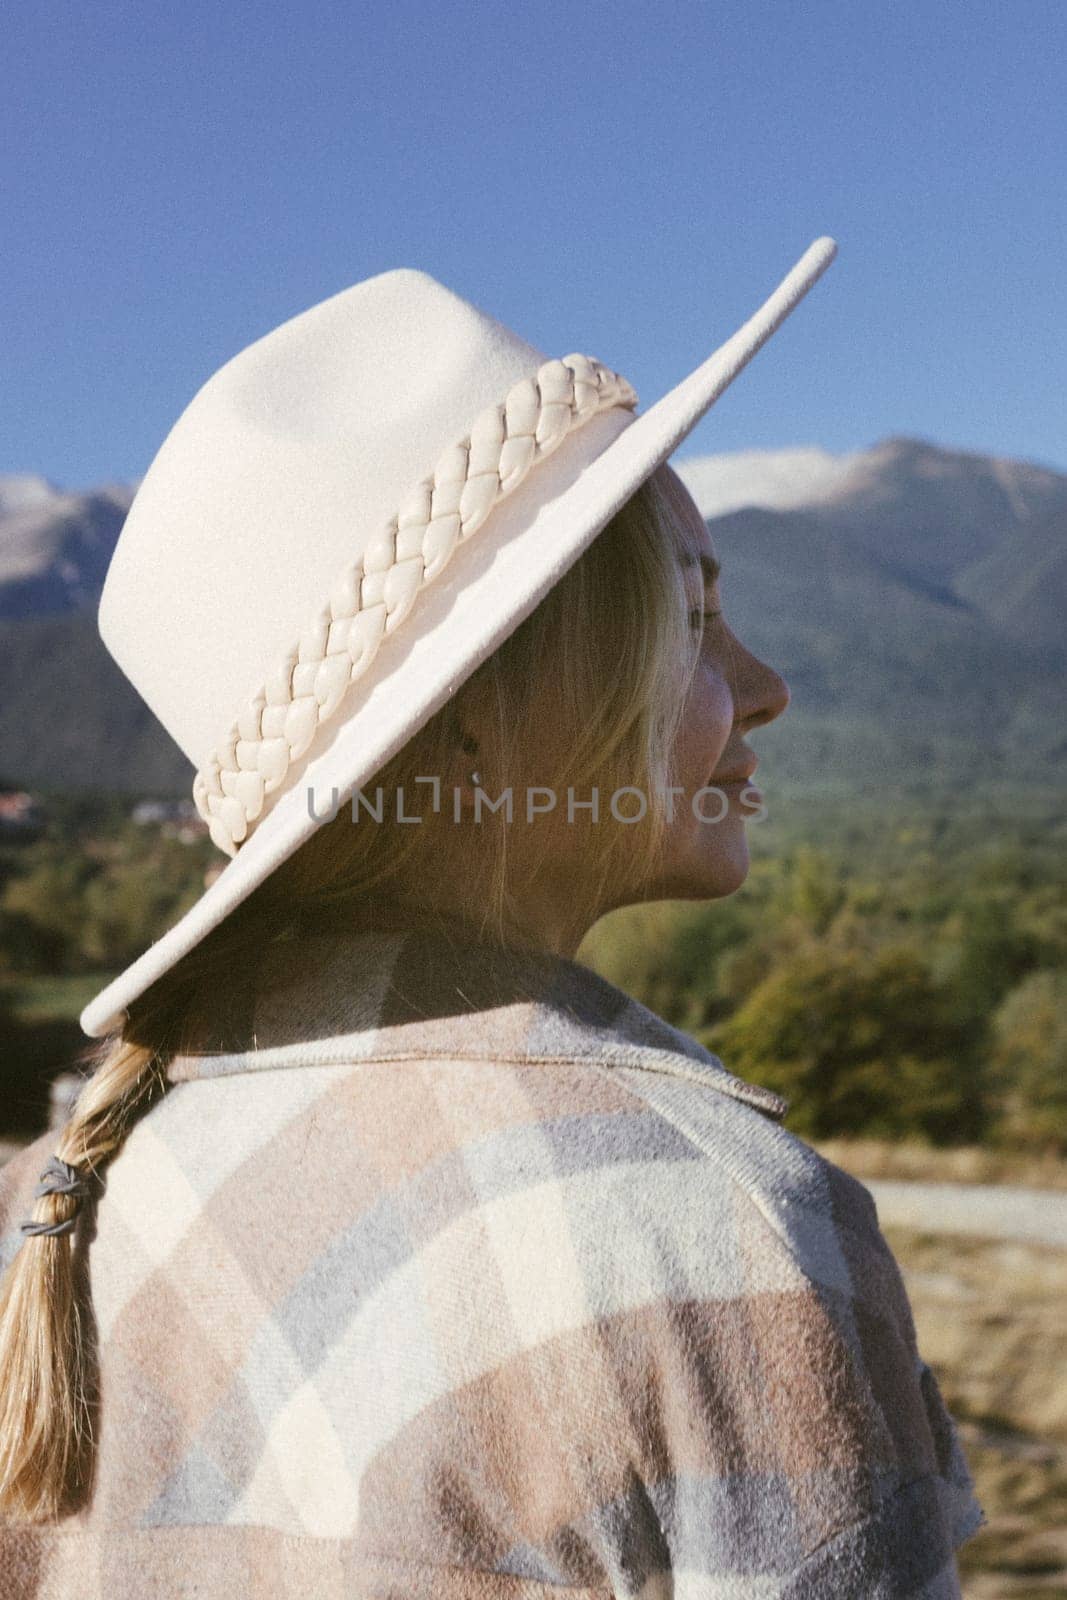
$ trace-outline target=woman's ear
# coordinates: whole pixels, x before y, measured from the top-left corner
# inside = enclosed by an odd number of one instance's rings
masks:
[[[454,706],[450,708],[446,724],[448,746],[450,755],[455,760],[468,762],[478,755],[479,745],[467,719]]]

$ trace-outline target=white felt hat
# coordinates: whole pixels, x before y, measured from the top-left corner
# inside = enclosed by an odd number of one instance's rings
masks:
[[[834,259],[837,244],[826,236],[815,240],[757,312],[681,382],[641,414],[629,382],[588,354],[551,359],[421,270],[397,269],[364,280],[293,317],[234,356],[201,387],[168,433],[132,501],[107,574],[99,611],[100,635],[114,659],[196,768],[192,793],[217,845],[231,858],[193,907],[87,1005],[79,1018],[86,1034],[97,1038],[121,1025],[126,1007],[211,931],[316,829],[335,796],[342,804],[378,771],[530,613],[638,487],[675,449]]]

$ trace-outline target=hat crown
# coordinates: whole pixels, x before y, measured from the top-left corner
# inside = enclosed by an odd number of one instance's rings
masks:
[[[99,610],[100,636],[117,663],[195,766],[203,761],[235,712],[307,622],[343,568],[356,559],[448,447],[462,439],[485,407],[500,403],[512,384],[535,373],[547,357],[507,328],[423,271],[401,268],[367,279],[293,317],[231,358],[200,388],[163,441],[131,504],[106,577]]]

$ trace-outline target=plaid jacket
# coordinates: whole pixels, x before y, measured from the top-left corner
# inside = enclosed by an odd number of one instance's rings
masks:
[[[917,1347],[909,1304],[868,1190],[783,1128],[786,1101],[729,1073],[717,1058],[581,964],[527,951],[508,961],[473,937],[381,930],[267,945],[259,968],[170,1065],[168,1091],[136,1122],[74,1238],[85,1264],[100,1351],[96,1478],[89,1503],[50,1528],[0,1527],[0,1590],[7,1600],[166,1600],[175,1596],[393,1600],[768,1600],[772,1597],[896,1600],[959,1595],[954,1549],[983,1522],[954,1426]],[[0,1265],[24,1244],[18,1229],[56,1135],[47,1133],[0,1171]]]

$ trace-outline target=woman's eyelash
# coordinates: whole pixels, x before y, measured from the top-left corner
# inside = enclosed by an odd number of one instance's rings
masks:
[[[693,609],[690,613],[690,621],[692,626],[703,625],[704,621],[720,617],[722,614],[721,610],[710,611],[706,611],[699,609]]]

